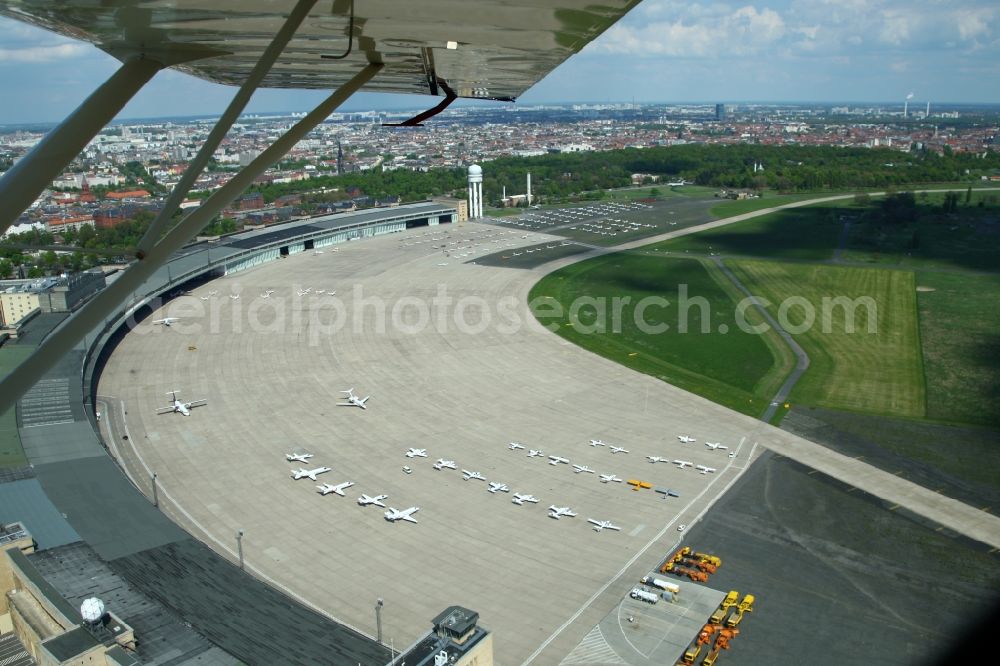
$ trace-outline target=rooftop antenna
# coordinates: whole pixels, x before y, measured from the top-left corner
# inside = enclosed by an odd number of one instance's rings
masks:
[[[903,117],[906,118],[908,114],[908,101],[914,97],[914,93],[912,92],[906,96],[904,103],[904,110]]]

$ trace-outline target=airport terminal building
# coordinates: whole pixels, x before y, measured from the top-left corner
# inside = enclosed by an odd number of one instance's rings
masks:
[[[0,416],[0,661],[6,666],[29,664],[298,664],[331,663],[378,665],[398,662],[389,647],[298,602],[248,574],[175,524],[159,510],[156,497],[147,498],[130,482],[111,453],[115,444],[102,441],[95,408],[100,370],[116,341],[148,312],[148,305],[200,283],[293,255],[416,227],[458,223],[458,210],[441,203],[420,203],[396,207],[325,216],[241,233],[188,246],[152,276],[119,311],[102,323],[17,403],[16,409]],[[433,629],[410,650],[422,651],[425,663],[490,665],[493,641],[472,610],[453,607],[434,620]],[[69,315],[47,312],[30,318],[18,337],[0,345],[0,373],[14,366]]]

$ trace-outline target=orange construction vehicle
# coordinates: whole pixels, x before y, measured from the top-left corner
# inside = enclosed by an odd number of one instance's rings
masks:
[[[736,629],[722,629],[716,639],[714,647],[708,653],[701,663],[704,666],[713,666],[719,655],[721,650],[728,650],[730,647],[730,642],[734,636],[740,632]]]
[[[708,575],[703,572],[697,570],[679,566],[675,566],[670,572],[682,576],[687,575],[693,582],[706,582],[708,579]]]
[[[717,571],[717,566],[709,562],[707,562],[689,557],[684,559],[684,564],[695,567],[709,574],[713,574]]]

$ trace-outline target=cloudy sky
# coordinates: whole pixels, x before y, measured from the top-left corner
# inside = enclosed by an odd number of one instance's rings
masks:
[[[698,3],[669,0],[645,0],[625,18],[521,97],[521,103],[569,101],[714,102],[767,101],[896,101],[913,91],[915,102],[1000,103],[1000,4],[994,0],[776,0]],[[113,72],[118,62],[89,45],[75,42],[14,21],[0,18],[0,85],[4,91],[0,124],[60,120]],[[120,114],[125,118],[219,113],[228,101],[233,90],[169,71],[160,74]],[[251,104],[250,111],[307,110],[322,97],[316,92],[260,91]],[[371,94],[357,96],[344,109],[415,108],[424,104],[411,98]]]

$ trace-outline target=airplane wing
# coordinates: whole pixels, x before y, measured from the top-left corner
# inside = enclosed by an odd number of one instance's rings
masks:
[[[336,90],[370,62],[384,62],[384,69],[365,87],[365,91],[443,95],[441,80],[459,97],[509,100],[517,97],[619,20],[640,0],[606,0],[598,4],[585,0],[514,0],[500,4],[492,0],[377,0],[369,2],[334,1],[316,4],[263,82],[261,87]],[[293,1],[246,4],[230,0],[192,0],[182,3],[142,3],[142,10],[126,10],[131,3],[109,2],[52,3],[46,0],[0,0],[0,14],[89,42],[114,55],[137,51],[173,59],[175,68],[213,82],[232,85],[241,84],[294,5]]]
[[[185,403],[185,407],[190,408],[198,407],[203,406],[207,404],[207,399],[201,399],[197,400]]]

